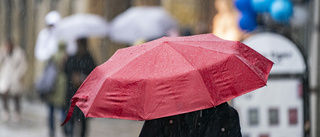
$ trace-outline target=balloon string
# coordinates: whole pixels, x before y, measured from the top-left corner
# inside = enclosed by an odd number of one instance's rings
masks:
[[[60,125],[62,126],[68,122],[70,120],[74,110],[75,105],[78,100],[78,98],[73,98],[71,104],[66,118],[62,124]]]

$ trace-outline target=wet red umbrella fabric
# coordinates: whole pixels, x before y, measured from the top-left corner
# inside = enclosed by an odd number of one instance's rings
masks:
[[[109,118],[113,118],[135,120],[148,120],[190,112],[213,107],[230,100],[236,97],[266,85],[269,73],[274,63],[269,60],[251,48],[240,42],[223,40],[212,34],[197,35],[182,37],[165,37],[139,45],[126,48],[120,49],[107,61],[93,70],[83,83],[71,100],[72,102],[65,123],[70,119],[75,105],[79,107],[86,117]]]

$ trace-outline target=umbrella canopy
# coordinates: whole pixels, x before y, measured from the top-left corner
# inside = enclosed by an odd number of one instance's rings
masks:
[[[155,6],[156,7],[145,7],[142,6],[138,7],[134,7],[130,8],[121,14],[116,17],[110,24],[110,38],[115,41],[123,43],[132,44],[138,40],[142,39],[147,40],[159,38],[166,35],[169,30],[177,28],[177,24],[176,20],[171,17],[163,8]]]
[[[190,112],[213,107],[246,93],[266,85],[268,75],[273,64],[272,62],[251,48],[240,42],[223,40],[211,34],[198,35],[185,37],[164,37],[144,44],[118,50],[108,61],[94,69],[92,73],[86,79],[72,99],[70,110],[66,121],[70,118],[74,105],[77,105],[87,117],[113,118],[137,120],[148,120]]]
[[[59,40],[63,40],[67,42],[68,42],[67,52],[71,54],[74,54],[77,48],[75,43],[74,42],[77,38],[88,37],[103,37],[107,36],[108,32],[108,24],[106,20],[99,16],[92,14],[75,14],[62,19],[62,20],[57,23],[55,29],[55,35]]]
[[[84,37],[103,37],[107,36],[108,32],[108,25],[106,21],[102,18],[99,16],[91,14],[75,14],[62,19],[61,21],[57,23],[57,25],[55,29],[57,37],[61,39],[74,39]]]

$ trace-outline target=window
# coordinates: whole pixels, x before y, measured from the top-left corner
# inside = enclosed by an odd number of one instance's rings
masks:
[[[297,115],[298,111],[297,113],[297,108],[290,108],[289,111],[289,124],[292,125],[296,125],[298,122],[298,113]]]
[[[269,135],[267,134],[262,134],[258,137],[269,137]]]
[[[254,125],[258,125],[259,123],[258,109],[254,108],[255,109],[249,109],[249,125],[253,126]]]
[[[277,108],[271,108],[273,109],[269,109],[269,124],[272,125],[278,125],[279,123],[279,112]]]

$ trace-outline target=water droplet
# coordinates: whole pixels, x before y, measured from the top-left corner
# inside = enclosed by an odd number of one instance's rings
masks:
[[[225,128],[221,128],[221,131],[224,132],[225,130]]]

